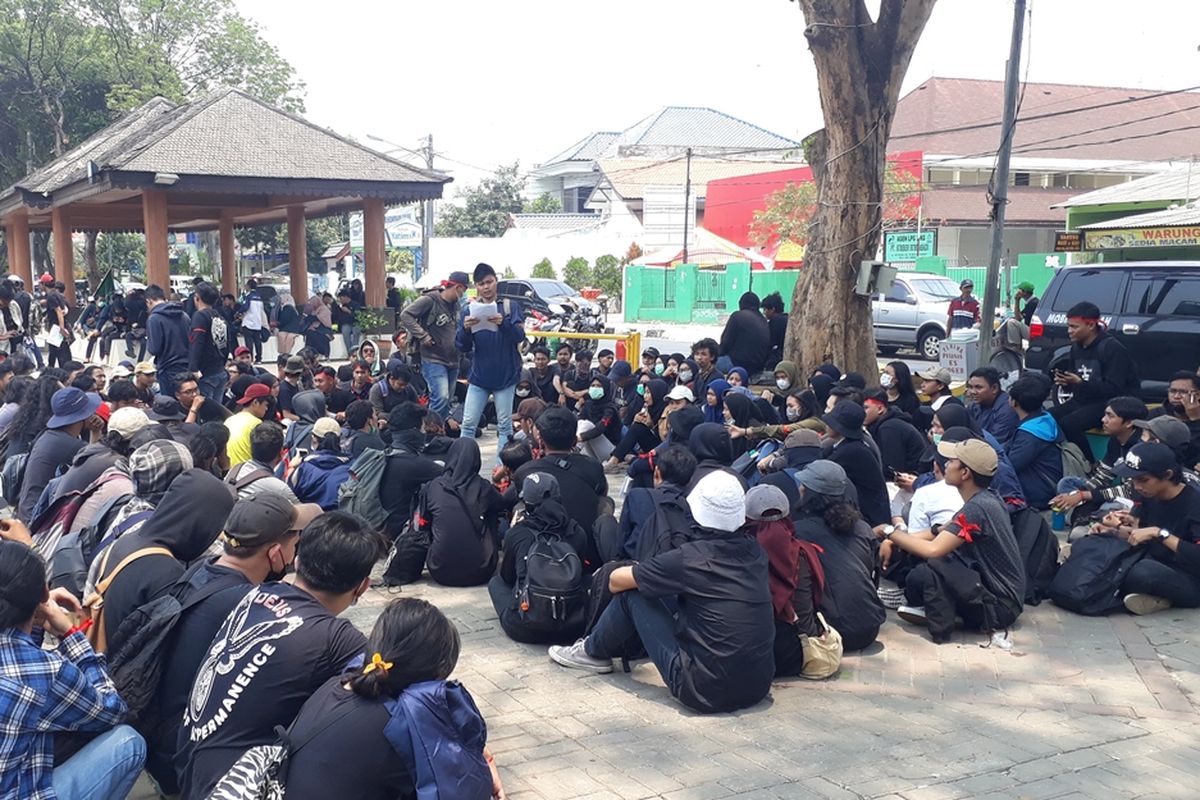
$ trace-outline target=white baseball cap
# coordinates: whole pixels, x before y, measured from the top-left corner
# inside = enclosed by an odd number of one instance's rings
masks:
[[[665,397],[669,400],[685,400],[688,402],[695,402],[695,397],[691,389],[685,385],[680,384],[673,387]]]

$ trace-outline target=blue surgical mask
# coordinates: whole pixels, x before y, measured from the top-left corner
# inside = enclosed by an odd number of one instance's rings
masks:
[[[659,375],[663,374],[665,370],[665,366],[661,363],[656,363],[654,367],[654,372]]]
[[[684,370],[679,372],[679,380],[684,383],[686,383],[692,380],[693,376],[692,372],[689,370]]]
[[[601,387],[590,387],[588,393],[590,398],[594,400],[599,400],[603,398],[604,394],[604,389]]]
[[[943,436],[942,434],[931,434],[932,441],[935,446],[939,445],[942,440]]]
[[[637,394],[644,396],[646,389],[646,385],[639,383],[636,388]]]

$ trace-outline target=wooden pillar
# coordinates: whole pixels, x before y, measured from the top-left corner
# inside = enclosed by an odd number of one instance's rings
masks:
[[[386,298],[385,275],[385,233],[384,226],[385,216],[384,203],[381,199],[369,198],[363,201],[365,284],[366,306],[371,307],[384,307]]]
[[[24,211],[14,215],[11,220],[10,227],[11,234],[7,240],[8,258],[10,272],[22,278],[27,289],[31,291],[33,286],[30,232],[28,218]]]
[[[229,216],[222,215],[219,221],[219,249],[221,264],[221,288],[223,293],[232,294],[236,297],[239,293],[237,270],[237,254],[233,220]]]
[[[307,262],[307,249],[305,211],[304,206],[289,206],[287,210],[287,226],[289,253],[289,275],[292,295],[297,304],[302,306],[310,295]]]
[[[70,307],[74,307],[75,301],[73,246],[69,217],[66,207],[54,207],[52,211],[52,232],[56,280],[61,281],[65,287],[64,294]]]
[[[147,284],[156,284],[169,292],[170,286],[170,275],[168,245],[167,199],[165,190],[146,188],[142,194],[143,216],[143,228],[146,244],[146,262]]]

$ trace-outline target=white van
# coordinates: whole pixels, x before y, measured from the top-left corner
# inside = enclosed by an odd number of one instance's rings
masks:
[[[187,275],[177,275],[173,274],[169,276],[170,289],[181,298],[186,298],[188,294],[192,291],[193,283],[193,276]]]

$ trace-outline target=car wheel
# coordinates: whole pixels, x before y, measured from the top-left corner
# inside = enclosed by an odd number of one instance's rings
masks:
[[[929,330],[920,336],[917,346],[917,353],[919,357],[929,360],[938,360],[940,356],[940,346],[943,336],[936,330]]]

